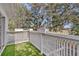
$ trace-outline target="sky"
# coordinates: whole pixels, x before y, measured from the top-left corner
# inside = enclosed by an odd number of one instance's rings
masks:
[[[72,24],[70,23],[65,25],[64,24],[64,28],[71,28],[72,26]]]
[[[29,10],[31,10],[32,6],[31,7],[31,3],[25,3],[26,8]]]

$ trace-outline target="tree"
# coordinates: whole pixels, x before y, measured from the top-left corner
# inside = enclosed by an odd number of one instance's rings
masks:
[[[16,18],[16,22],[15,20],[16,24],[16,28],[18,28],[29,29],[30,27],[29,23],[30,25],[31,23],[31,12],[27,10],[27,8],[23,5],[21,6],[16,10],[16,15],[17,13]]]
[[[65,25],[63,24],[68,23],[73,23],[73,27],[71,27],[71,30],[74,30],[70,32],[76,31],[78,34],[78,32],[79,31],[75,30],[75,27],[78,27],[77,23],[78,25],[79,23],[79,13],[78,8],[79,10],[79,4],[65,3],[67,4],[60,3],[62,4],[55,3],[51,4],[53,3],[48,4],[48,3],[43,4],[41,3],[42,4],[38,3],[40,4],[34,3],[36,4],[31,4],[31,8],[32,6],[31,10],[28,10],[25,6],[21,6],[18,8],[17,8],[16,12],[17,14],[15,19],[17,20],[15,20],[16,28],[25,28],[23,29],[27,28],[26,29],[32,28],[36,30],[37,30],[37,28],[41,27],[41,26],[42,23],[44,19],[47,19],[49,21],[47,22],[46,26],[47,24],[46,28],[49,28],[50,32],[53,28],[54,31],[59,31],[63,30]],[[79,28],[76,28],[77,30]],[[44,26],[46,25],[42,25],[43,26]]]
[[[15,23],[13,19],[12,21],[10,18],[8,27],[10,31],[14,31],[15,27]]]

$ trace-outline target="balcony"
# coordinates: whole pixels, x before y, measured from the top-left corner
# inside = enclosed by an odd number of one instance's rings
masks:
[[[4,50],[2,51],[2,55],[3,54],[5,50],[9,51],[5,48],[7,48],[9,47],[6,47],[7,45],[11,45],[11,46],[15,44],[15,45],[25,42],[27,42],[25,43],[30,42],[34,47],[35,45],[36,49],[40,51],[39,54],[36,55],[43,55],[43,54],[47,56],[79,56],[79,50],[78,52],[79,48],[79,36],[69,35],[58,34],[46,32],[47,33],[35,31],[16,31],[14,32],[7,32],[7,36],[6,45]],[[28,44],[24,45],[23,46],[19,45],[19,47],[27,46]],[[27,53],[26,49],[24,49],[26,52]],[[16,50],[15,53],[17,53]],[[28,47],[27,49],[29,49]],[[15,48],[14,49],[15,51]]]

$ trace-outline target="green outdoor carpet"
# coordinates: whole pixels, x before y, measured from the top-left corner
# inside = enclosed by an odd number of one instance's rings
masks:
[[[8,44],[4,50],[1,55],[4,56],[42,56],[42,55],[39,50],[30,43],[29,42],[25,42],[23,43],[15,44],[9,45]]]

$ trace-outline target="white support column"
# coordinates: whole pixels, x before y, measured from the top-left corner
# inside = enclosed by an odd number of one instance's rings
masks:
[[[5,46],[5,42],[6,36],[5,37],[6,33],[5,27],[6,23],[5,25],[6,21],[5,23],[5,17],[2,17],[3,25],[3,46]]]
[[[1,40],[2,46],[5,46],[5,42],[6,40],[4,39],[8,39],[6,37],[6,23],[5,25],[6,21],[5,23],[5,18],[4,15],[1,19]]]
[[[3,26],[2,17],[1,19],[1,48],[2,50],[3,42]]]
[[[0,32],[1,36],[0,38],[1,44],[0,43],[1,47],[1,53],[4,48],[6,44],[7,39],[6,41],[7,37],[6,33],[7,35],[8,26],[8,19],[5,12],[0,5],[0,10],[1,16],[0,17],[1,29],[0,28],[1,34]]]
[[[0,19],[0,52],[1,50],[1,17]]]
[[[9,31],[8,28],[8,18],[9,17],[5,16],[5,46],[7,44],[8,40],[8,36],[7,32]]]

